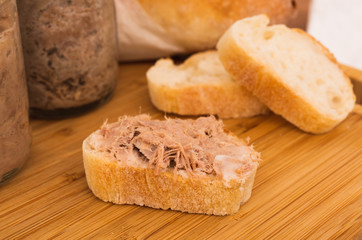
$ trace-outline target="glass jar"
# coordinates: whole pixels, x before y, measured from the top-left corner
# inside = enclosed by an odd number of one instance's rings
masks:
[[[61,118],[79,114],[101,104],[111,96],[115,88],[118,76],[118,66],[116,58],[117,49],[115,27],[114,4],[112,0],[18,0],[19,16],[20,20],[26,71],[29,92],[30,112],[32,117]]]
[[[12,176],[19,170],[26,160],[29,154],[31,141],[31,133],[29,123],[28,97],[27,93],[25,75],[19,28],[16,0],[0,0],[0,183],[2,183]]]

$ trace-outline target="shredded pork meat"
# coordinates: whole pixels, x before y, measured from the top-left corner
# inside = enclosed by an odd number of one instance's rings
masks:
[[[133,117],[125,117],[119,118],[118,122],[110,124],[104,123],[99,132],[104,150],[113,155],[117,160],[122,161],[121,157],[118,157],[121,153],[134,151],[142,159],[148,162],[149,167],[154,167],[156,174],[168,168],[172,168],[175,174],[180,170],[185,170],[189,176],[197,175],[201,172],[205,174],[220,175],[220,171],[214,157],[218,155],[222,156],[226,155],[230,158],[243,163],[239,166],[243,169],[249,169],[248,164],[250,160],[257,161],[259,158],[256,152],[249,147],[242,141],[224,132],[222,122],[217,120],[213,116],[207,117],[201,117],[195,120],[167,119],[165,121],[151,120],[146,114]],[[244,153],[245,160],[241,158]]]

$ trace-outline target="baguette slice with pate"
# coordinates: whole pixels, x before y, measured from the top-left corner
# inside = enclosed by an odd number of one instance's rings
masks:
[[[317,133],[323,133],[329,131],[347,117],[354,107],[355,99],[350,80],[342,71],[333,55],[323,46],[311,36],[299,29],[290,29],[283,25],[268,26],[269,20],[264,14],[244,19],[233,24],[220,39],[217,46],[220,59],[227,71],[257,97],[275,113],[281,115],[287,120],[306,132]]]
[[[149,93],[153,104],[159,109],[165,112],[169,112],[184,115],[206,115],[213,114],[217,115],[221,118],[229,118],[250,117],[268,112],[267,107],[263,104],[252,94],[231,77],[226,71],[219,60],[216,50],[198,53],[189,57],[182,65],[175,65],[171,59],[160,59],[156,63],[147,73]]]
[[[87,182],[90,188],[97,197],[104,201],[119,204],[134,204],[156,208],[178,210],[182,212],[222,215],[232,214],[238,211],[241,204],[245,202],[250,198],[255,174],[260,158],[257,152],[243,141],[231,135],[224,132],[222,122],[217,120],[213,117],[202,117],[195,120],[165,119],[165,121],[151,120],[146,114],[132,117],[123,117],[114,123],[104,125],[83,141],[83,158]]]

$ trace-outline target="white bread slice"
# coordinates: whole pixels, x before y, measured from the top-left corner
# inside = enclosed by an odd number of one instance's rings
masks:
[[[348,113],[352,111],[355,102],[355,98],[350,80],[342,71],[333,55],[323,46],[311,36],[299,29],[290,29],[283,25],[266,26],[270,22],[264,14],[241,20],[235,23],[220,39],[217,46],[220,59],[226,70],[274,112],[281,115],[287,120],[306,132],[317,133],[323,133],[330,130],[347,117]]]
[[[263,104],[254,96],[231,77],[224,69],[219,59],[216,51],[206,51],[194,55],[190,57],[181,65],[175,65],[171,59],[161,59],[157,61],[155,65],[148,70],[147,74],[149,93],[153,104],[159,109],[163,111],[184,115],[198,115],[213,114],[217,115],[221,118],[230,118],[249,117],[268,112],[267,107]]]
[[[248,147],[245,142],[223,131],[222,123],[213,117],[202,117],[196,120],[167,119],[166,121],[150,120],[149,116],[141,115],[140,116],[120,118],[118,122],[106,124],[83,141],[83,158],[87,182],[90,188],[97,197],[104,201],[119,204],[134,204],[156,208],[178,210],[183,212],[222,215],[232,214],[238,211],[241,204],[247,201],[250,197],[259,159],[259,155],[252,147]]]

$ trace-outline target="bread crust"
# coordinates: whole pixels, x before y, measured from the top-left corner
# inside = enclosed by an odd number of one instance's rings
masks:
[[[258,164],[254,164],[252,169],[246,175],[244,181],[238,181],[233,179],[227,184],[214,176],[210,176],[190,179],[187,175],[183,176],[179,174],[175,175],[171,172],[162,172],[156,175],[153,168],[146,168],[130,166],[111,159],[107,159],[103,156],[90,148],[87,142],[88,137],[83,143],[83,159],[87,182],[94,195],[104,201],[119,204],[136,204],[142,206],[146,206],[163,209],[169,209],[192,213],[223,215],[233,214],[239,210],[241,204],[245,202],[250,198],[255,175]]]
[[[184,83],[173,86],[171,76],[169,82],[166,84],[157,80],[155,72],[161,71],[157,74],[161,75],[162,68],[158,68],[158,63],[167,63],[171,68],[176,68],[171,59],[161,59],[147,73],[149,94],[152,102],[158,109],[167,112],[183,115],[204,115],[208,114],[217,115],[221,118],[225,119],[230,118],[251,117],[257,115],[264,114],[269,112],[268,108],[263,104],[252,94],[236,81],[232,80],[230,76],[224,71],[222,75],[215,71],[215,76],[226,80],[221,82],[215,83],[206,81],[203,83],[193,83],[188,79],[184,79]],[[205,58],[213,59],[218,57],[216,51],[206,51],[194,55],[187,59],[181,67],[186,68],[197,68],[200,61]],[[206,80],[209,76],[205,75]]]
[[[244,86],[256,96],[275,113],[281,115],[287,120],[306,132],[315,133],[324,133],[332,129],[344,119],[348,113],[342,118],[334,118],[321,113],[316,107],[303,99],[303,97],[298,95],[295,90],[290,88],[284,84],[273,70],[255,60],[243,49],[237,43],[232,26],[222,37],[219,41],[217,47],[220,59],[227,71]],[[329,51],[313,38],[301,30],[291,30],[301,34],[306,35],[314,41],[321,48],[321,52],[327,56],[333,63],[337,63],[334,57]],[[347,76],[344,74],[345,82],[350,86],[352,86]],[[354,98],[353,92],[351,98]]]
[[[296,9],[295,4],[293,0],[270,0],[272,1],[258,0],[251,1],[245,0],[239,0],[237,1],[227,0],[144,0],[137,0],[152,19],[174,38],[180,45],[185,48],[187,52],[194,51],[198,51],[213,48],[224,31],[237,20],[259,14],[267,14],[271,19],[273,23],[285,23],[295,15]]]
[[[174,113],[182,115],[218,115],[221,119],[250,117],[270,112],[267,107],[259,102],[251,93],[241,86],[224,86],[206,85],[208,84],[176,88],[170,88],[166,86],[159,85],[153,82],[149,82],[148,86],[152,103],[160,110],[166,112]]]

